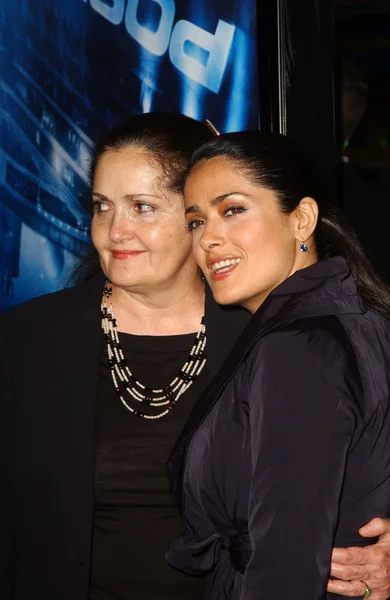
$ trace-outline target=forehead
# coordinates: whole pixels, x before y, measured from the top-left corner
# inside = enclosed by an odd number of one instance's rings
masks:
[[[240,199],[240,198],[259,206],[269,206],[272,210],[279,209],[278,196],[275,191],[254,181],[239,162],[223,157],[216,157],[211,159],[206,159],[198,163],[191,171],[186,182],[184,192],[185,206],[191,214],[191,209],[212,210],[217,210],[224,200]]]
[[[202,180],[207,179],[212,182],[219,183],[226,178],[233,181],[239,181],[250,184],[251,182],[249,176],[245,173],[242,165],[229,158],[218,156],[216,157],[202,160],[193,167],[187,179],[187,182],[196,179],[199,184]]]
[[[241,191],[246,193],[250,190],[254,193],[256,189],[260,190],[261,186],[255,186],[248,176],[239,165],[230,159],[223,157],[216,157],[203,160],[194,166],[187,178],[185,185],[184,195],[187,203],[197,197],[213,198],[222,194]]]
[[[94,177],[94,185],[98,182],[107,180],[108,181],[115,179],[123,178],[131,180],[135,178],[140,178],[152,181],[163,176],[163,171],[161,166],[150,156],[145,149],[133,146],[128,146],[119,150],[110,149],[104,152],[97,161]]]
[[[102,195],[114,201],[132,198],[147,197],[158,201],[160,207],[165,206],[176,208],[178,206],[183,207],[183,195],[172,191],[167,186],[167,177],[161,165],[150,156],[143,148],[129,146],[120,150],[108,150],[102,154],[96,166],[92,186],[92,193]]]

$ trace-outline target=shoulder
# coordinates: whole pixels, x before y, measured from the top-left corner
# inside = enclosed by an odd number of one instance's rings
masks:
[[[33,298],[15,306],[2,313],[0,317],[3,323],[4,322],[15,320],[23,318],[28,318],[36,313],[43,311],[50,311],[60,309],[74,299],[74,298],[80,291],[80,286],[69,288]]]
[[[6,311],[0,315],[0,330],[4,335],[8,330],[17,331],[22,331],[28,335],[36,330],[43,332],[54,325],[66,322],[75,312],[79,313],[84,308],[88,311],[88,307],[98,302],[101,295],[104,283],[104,278],[102,274],[98,274],[88,282],[69,288],[35,298],[14,307]]]
[[[281,371],[292,368],[297,369],[304,368],[306,373],[309,368],[325,373],[334,367],[338,369],[348,366],[356,370],[357,366],[352,345],[342,324],[335,315],[325,316],[301,319],[278,326],[258,339],[249,357],[250,367],[259,362],[269,368],[276,366]]]
[[[352,422],[354,412],[362,407],[364,403],[363,387],[358,365],[352,345],[341,324],[335,315],[298,320],[276,328],[257,341],[246,363],[245,376],[249,392],[249,404],[257,410],[259,406],[259,398],[266,397],[271,401],[267,404],[271,409],[292,406],[304,419],[307,412],[313,410],[324,417],[343,413],[348,423]]]

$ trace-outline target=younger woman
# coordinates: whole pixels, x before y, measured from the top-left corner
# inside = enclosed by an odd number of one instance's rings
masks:
[[[353,233],[345,228],[328,203],[327,196],[304,152],[286,137],[259,132],[227,134],[211,140],[195,152],[185,187],[187,224],[193,236],[193,251],[218,303],[243,305],[253,316],[207,394],[187,445],[182,480],[175,483],[179,499],[183,490],[183,512],[187,534],[170,548],[168,562],[188,573],[209,572],[209,600],[319,600],[334,597],[326,592],[332,546],[362,545],[364,541],[358,534],[359,525],[375,516],[390,517],[390,294],[372,271]],[[370,597],[369,585],[361,582],[361,596]]]

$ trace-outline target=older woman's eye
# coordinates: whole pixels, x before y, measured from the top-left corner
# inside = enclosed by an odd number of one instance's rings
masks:
[[[136,202],[134,206],[136,211],[137,212],[142,214],[149,213],[153,212],[155,209],[149,204],[140,202]]]
[[[93,212],[97,214],[99,214],[105,212],[109,210],[109,206],[104,202],[102,201],[94,200],[93,203]]]
[[[204,221],[203,221],[199,219],[194,219],[196,220],[188,221],[186,226],[189,231],[193,231],[196,229],[197,229],[203,225]]]
[[[247,209],[241,206],[231,206],[225,210],[223,214],[228,217],[232,217],[242,213],[246,211]]]

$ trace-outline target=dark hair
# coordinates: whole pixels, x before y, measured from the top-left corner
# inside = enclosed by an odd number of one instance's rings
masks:
[[[161,184],[168,190],[175,193],[181,193],[192,152],[198,147],[214,136],[206,124],[178,113],[165,113],[153,112],[133,116],[123,123],[113,128],[96,144],[93,157],[90,166],[90,180],[92,184],[97,166],[102,155],[110,151],[119,151],[130,146],[144,150],[146,155],[161,166],[163,173]],[[81,260],[75,269],[70,279],[72,283],[79,283],[89,279],[100,269],[99,256],[92,246],[86,257]]]
[[[388,318],[390,317],[390,290],[381,280],[373,270],[355,233],[342,213],[332,204],[329,192],[318,175],[315,165],[304,149],[288,137],[279,134],[259,131],[247,131],[237,133],[225,134],[211,140],[195,150],[190,163],[189,170],[201,161],[217,157],[224,157],[232,162],[234,166],[256,185],[260,185],[274,191],[277,195],[281,211],[290,214],[299,204],[302,198],[311,197],[316,201],[319,211],[318,221],[314,234],[316,248],[319,260],[323,260],[339,255],[345,257],[356,283],[357,288],[367,307]]]
[[[193,151],[199,146],[214,136],[205,124],[178,113],[162,113],[155,112],[137,115],[132,117],[124,123],[112,129],[96,144],[90,168],[90,178],[92,182],[100,158],[106,151],[119,151],[129,146],[135,147],[144,150],[147,155],[161,166],[165,177],[162,184],[171,191],[180,193],[182,190],[184,178]]]

